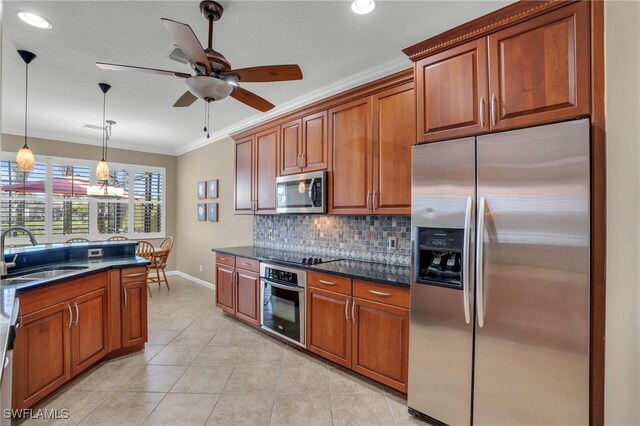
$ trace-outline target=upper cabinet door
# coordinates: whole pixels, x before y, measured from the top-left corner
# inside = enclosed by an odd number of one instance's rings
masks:
[[[328,168],[329,158],[327,127],[327,111],[321,111],[321,112],[307,116],[302,119],[303,140],[302,147],[302,164],[305,172],[325,170]]]
[[[302,123],[301,119],[297,119],[282,125],[280,130],[281,134],[280,147],[280,175],[286,175],[299,173],[302,169]]]
[[[487,119],[487,64],[486,39],[478,39],[418,61],[415,65],[417,136],[418,143],[459,137],[481,133],[489,130]]]
[[[236,153],[235,198],[235,214],[253,214],[253,176],[252,172],[253,166],[253,136],[236,141]]]
[[[373,185],[372,205],[375,213],[384,214],[410,214],[411,200],[411,159],[412,147],[416,141],[415,130],[415,95],[413,83],[408,83],[373,95],[373,136],[374,152]]]
[[[272,214],[276,212],[276,194],[275,181],[278,174],[278,146],[280,139],[280,128],[277,127],[255,134],[255,191],[254,195],[255,203],[255,213]]]
[[[590,111],[590,61],[589,18],[588,2],[579,2],[495,33],[489,36],[489,66],[491,102],[491,120],[493,129],[505,129],[562,120],[586,114]]]
[[[331,147],[331,166],[329,198],[329,213],[338,214],[370,214],[372,210],[371,206],[372,170],[371,103],[369,97],[342,104],[329,110],[329,132]]]

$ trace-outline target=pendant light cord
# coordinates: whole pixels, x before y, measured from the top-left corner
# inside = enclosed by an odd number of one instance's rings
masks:
[[[106,123],[105,118],[106,120],[106,93],[103,93],[103,125],[102,156],[102,161],[106,161],[106,150],[105,141]]]
[[[28,148],[27,141],[27,134],[28,112],[28,62],[26,65],[26,74],[25,95],[25,121],[24,140],[24,144],[23,148]]]

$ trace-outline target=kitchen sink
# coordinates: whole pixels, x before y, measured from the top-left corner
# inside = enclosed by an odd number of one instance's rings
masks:
[[[71,274],[79,270],[85,269],[88,267],[59,267],[61,268],[49,269],[40,271],[26,274],[12,279],[25,279],[29,280],[44,279],[48,279],[70,274]]]

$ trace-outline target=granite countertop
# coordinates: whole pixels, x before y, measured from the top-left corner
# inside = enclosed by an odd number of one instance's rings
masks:
[[[211,251],[237,256],[255,259],[256,260],[274,262],[289,265],[293,264],[301,269],[317,271],[377,282],[384,284],[406,287],[410,287],[410,268],[406,266],[393,265],[346,259],[324,263],[317,265],[305,265],[294,262],[287,262],[286,259],[299,257],[299,253],[294,253],[286,251],[252,246],[242,246],[238,247],[215,248]]]
[[[101,258],[97,259],[80,259],[49,263],[21,269],[0,280],[0,289],[2,293],[2,300],[0,300],[0,356],[6,353],[10,331],[11,318],[16,315],[14,301],[22,292],[46,286],[112,269],[118,269],[127,267],[144,266],[148,265],[149,261],[141,257],[129,255],[125,256]],[[52,269],[61,267],[83,267],[85,268],[72,271],[68,274],[46,279],[41,279],[20,283],[10,282],[11,278],[44,269]],[[0,367],[0,384],[3,378],[2,370]]]

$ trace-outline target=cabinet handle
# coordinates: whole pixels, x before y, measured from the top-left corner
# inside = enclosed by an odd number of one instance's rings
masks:
[[[367,209],[371,209],[370,205],[370,201],[371,193],[372,192],[368,191],[366,199],[366,207]]]
[[[219,259],[223,261],[227,261],[229,259],[225,257],[220,257]]]
[[[484,98],[482,95],[480,98],[479,105],[480,125],[483,130],[485,126],[484,119]]]
[[[128,302],[127,296],[127,292],[126,287],[123,287],[124,304],[125,308],[127,306]]]
[[[302,154],[301,157],[301,166],[302,168],[306,167],[306,154]]]
[[[79,308],[77,302],[74,302],[76,314],[75,323],[74,321],[74,326],[77,326],[79,319]]]
[[[383,296],[391,296],[391,294],[389,293],[382,292],[370,289],[369,292],[376,295]]]
[[[239,264],[246,266],[251,266],[251,264],[246,262],[242,262]]]
[[[69,317],[69,321],[68,328],[70,329],[73,323],[73,315],[72,311],[71,306],[69,303],[67,306],[68,307]]]
[[[349,304],[350,300],[347,300],[345,306],[345,319],[348,323],[349,322],[348,311]]]
[[[323,280],[319,280],[320,283],[328,285],[336,285],[336,283],[334,282]]]
[[[352,304],[351,312],[351,316],[354,324],[356,323],[355,312],[355,307],[356,305],[355,300]]]
[[[146,271],[145,273],[140,273],[128,274],[123,277],[127,278],[132,278],[139,277],[145,275],[146,275]]]
[[[492,124],[495,128],[496,124],[496,117],[495,98],[495,94],[492,94],[491,102],[491,106],[490,108],[491,112],[491,116]]]
[[[373,203],[372,201],[373,208],[374,210],[378,208],[377,203],[377,192],[375,189],[373,192]]]

